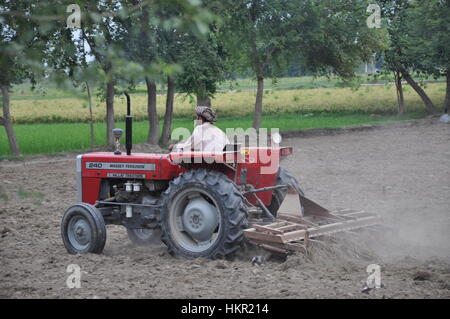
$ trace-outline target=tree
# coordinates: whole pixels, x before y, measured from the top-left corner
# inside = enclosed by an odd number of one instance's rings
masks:
[[[182,42],[183,47],[179,59],[179,65],[183,68],[183,72],[176,77],[176,85],[180,92],[196,95],[197,101],[197,105],[211,106],[211,97],[217,92],[218,84],[225,80],[227,74],[226,59],[226,53],[224,48],[217,37],[217,32],[213,29],[209,34],[207,38],[201,38],[190,35],[185,36]]]
[[[144,72],[143,76],[146,84],[147,92],[147,109],[149,124],[149,128],[147,142],[151,144],[157,144],[159,135],[159,121],[156,108],[157,98],[156,80],[159,73],[156,60],[157,56],[156,28],[151,24],[150,19],[155,16],[155,11],[146,0],[128,0],[129,4],[139,7],[137,11],[126,19],[126,28],[127,36],[124,45],[127,58],[142,65]]]
[[[122,48],[120,44],[123,43],[123,34],[121,29],[121,24],[122,20],[119,14],[119,10],[124,10],[120,5],[120,1],[114,0],[100,1],[102,2],[87,1],[83,1],[84,10],[90,13],[83,16],[82,23],[82,36],[87,42],[90,48],[90,51],[100,65],[105,75],[105,87],[104,89],[106,101],[106,128],[107,144],[114,147],[114,139],[112,131],[115,126],[114,109],[114,100],[116,80],[116,75],[114,67],[114,63],[116,58],[121,55]],[[104,12],[116,14],[103,15]]]
[[[403,87],[402,83],[403,79],[402,65],[405,63],[406,59],[402,45],[401,37],[407,32],[406,20],[406,10],[408,3],[406,0],[389,0],[383,2],[382,10],[383,16],[387,24],[387,28],[390,39],[389,46],[384,52],[384,66],[388,71],[394,73],[394,80],[396,87],[398,106],[398,114],[404,114],[406,107],[404,102]]]
[[[268,73],[271,63],[284,51],[294,44],[298,36],[294,26],[297,15],[297,9],[293,3],[297,1],[283,0],[273,0],[269,1],[257,0],[231,0],[224,3],[222,15],[224,19],[222,27],[229,50],[233,56],[234,63],[244,69],[250,67],[254,74],[257,81],[257,87],[254,116],[253,121],[253,127],[259,129],[261,124],[262,104],[265,77]]]
[[[37,40],[39,36],[38,29],[38,25],[33,21],[25,17],[19,19],[10,15],[0,16],[0,87],[2,95],[2,101],[3,117],[0,117],[0,122],[5,128],[12,155],[20,156],[20,151],[14,130],[10,113],[10,90],[12,85],[20,83],[26,79],[34,80],[33,66],[30,62],[32,57],[38,60],[42,59],[43,48],[40,42]],[[0,12],[33,12],[33,8],[29,2],[25,1],[21,2],[10,1],[0,4]],[[34,46],[34,50],[29,49]]]
[[[314,0],[310,1],[301,1],[302,6],[301,10],[303,17],[297,27],[300,37],[297,51],[307,70],[315,74],[327,75],[334,74],[346,79],[354,77],[356,68],[364,62],[372,61],[375,54],[384,47],[385,35],[383,30],[372,29],[367,26],[367,8],[371,1],[348,0]]]
[[[102,94],[106,100],[107,142],[113,144],[112,130],[114,126],[114,101],[115,89],[118,84],[126,90],[135,85],[138,78],[146,80],[149,93],[148,105],[150,124],[149,141],[154,142],[158,132],[158,120],[156,112],[156,89],[155,80],[165,72],[169,75],[175,67],[167,65],[161,57],[155,57],[152,53],[157,51],[157,48],[148,48],[156,42],[152,42],[152,31],[156,26],[163,30],[188,31],[195,35],[206,33],[212,17],[208,10],[203,9],[199,1],[171,0],[107,0],[98,2],[82,0],[68,0],[42,1],[24,0],[20,1],[6,1],[0,11],[2,26],[5,19],[10,22],[25,21],[25,26],[19,36],[14,37],[14,41],[6,40],[8,49],[14,48],[15,52],[8,55],[11,57],[29,47],[26,68],[15,68],[16,64],[7,60],[4,54],[7,50],[2,48],[2,62],[8,71],[2,75],[12,74],[20,69],[26,73],[38,64],[40,70],[52,68],[52,72],[45,70],[46,74],[51,73],[51,79],[59,82],[73,76],[76,72],[87,76],[85,83],[88,87],[91,74],[79,71],[83,69],[80,57],[81,48],[76,44],[85,40],[89,47],[89,55],[94,57],[95,63],[89,64],[89,68],[94,65],[99,66],[95,79],[99,76],[103,76]],[[81,7],[81,29],[71,31],[66,28],[66,7],[74,3]],[[19,75],[17,79],[7,81],[6,86],[20,81],[25,77]],[[170,15],[161,15],[157,10],[172,10]],[[1,122],[9,122],[9,111],[5,119]],[[9,32],[4,26],[2,33]],[[8,103],[4,110],[9,110]],[[128,51],[124,50],[130,44]]]
[[[94,122],[93,118],[92,101],[92,88],[98,85],[102,85],[103,80],[100,65],[95,61],[89,61],[88,52],[86,52],[86,42],[82,33],[76,36],[67,28],[62,25],[60,25],[53,28],[47,40],[46,46],[48,53],[45,58],[46,72],[49,80],[55,83],[62,90],[70,91],[81,98],[87,101],[89,112],[89,119],[91,147],[95,146]],[[82,88],[83,94],[78,90]]]
[[[225,19],[224,27],[228,32],[227,42],[230,52],[234,53],[234,60],[246,67],[250,66],[254,73],[257,81],[257,87],[253,127],[258,129],[261,125],[262,105],[264,85],[264,77],[273,76],[277,66],[281,61],[288,62],[294,58],[302,60],[305,64],[306,69],[316,73],[334,73],[344,77],[352,77],[356,68],[361,62],[370,60],[375,52],[382,47],[382,32],[368,28],[365,22],[367,18],[366,13],[368,1],[350,0],[256,0],[229,0],[226,4],[223,15]]]
[[[210,18],[207,12],[200,7],[200,3],[194,1],[172,0],[157,0],[153,1],[145,0],[108,0],[100,2],[84,1],[85,8],[90,14],[83,19],[82,31],[96,60],[101,66],[105,75],[105,90],[107,113],[106,117],[107,127],[108,144],[113,145],[112,129],[114,125],[114,100],[115,88],[119,80],[129,81],[131,85],[135,84],[137,79],[143,77],[146,82],[148,94],[148,102],[149,130],[148,139],[149,143],[155,143],[159,130],[159,123],[156,111],[156,87],[155,80],[161,76],[162,69],[166,63],[160,59],[156,38],[156,29],[168,30],[176,28],[180,30],[190,29],[198,33]],[[130,66],[135,72],[131,75]]]
[[[209,26],[213,18],[209,10],[201,6],[199,2],[191,2],[198,4],[194,11],[188,10],[191,14],[196,24],[188,23],[180,24],[179,22],[169,23],[180,16],[184,16],[184,21],[188,21],[186,14],[183,14],[186,10],[185,6],[187,2],[183,2],[170,5],[161,5],[156,12],[156,16],[160,19],[166,22],[162,26],[156,26],[156,30],[158,47],[158,56],[163,62],[162,74],[165,76],[167,85],[166,101],[166,105],[161,136],[159,140],[159,145],[167,145],[171,137],[173,113],[175,96],[175,90],[177,83],[177,78],[180,76],[181,70],[186,62],[186,51],[193,48],[189,48],[189,43],[195,42],[197,38],[203,39],[209,31]],[[202,76],[197,73],[197,76]]]
[[[167,75],[167,87],[166,100],[165,113],[163,123],[163,127],[160,139],[159,140],[159,145],[166,146],[170,140],[171,136],[172,127],[173,113],[174,102],[175,90],[175,84],[173,79],[171,75]]]
[[[417,0],[412,1],[406,15],[408,30],[405,41],[408,49],[407,55],[414,65],[414,68],[420,72],[437,77],[446,76],[446,94],[443,109],[446,114],[450,106],[450,1],[440,0]]]
[[[3,117],[0,117],[0,125],[4,126],[6,131],[11,151],[14,156],[20,156],[20,151],[13,128],[12,122],[10,114],[10,105],[9,92],[10,84],[6,84],[2,81],[0,85],[2,95],[2,99]]]
[[[195,38],[207,31],[205,27],[211,19],[209,12],[198,3],[179,0],[163,0],[153,1],[151,5],[146,0],[129,0],[124,2],[137,9],[122,22],[125,40],[123,44],[127,59],[139,64],[143,69],[142,75],[146,84],[148,97],[147,102],[149,125],[148,142],[154,144],[158,141],[159,129],[159,121],[156,106],[156,81],[167,80],[167,90],[166,109],[163,128],[160,143],[165,144],[170,138],[175,89],[174,72],[180,69],[173,65],[179,63],[181,50],[186,33]]]
[[[162,58],[167,64],[172,65],[178,62],[182,44],[183,34],[175,29],[164,30],[160,28],[158,29],[159,49],[159,53]],[[167,145],[171,137],[173,113],[175,94],[175,87],[174,74],[173,70],[169,68],[165,73],[167,81],[166,100],[165,112],[164,116],[162,132],[158,143],[163,146]]]
[[[10,103],[9,92],[12,84],[22,82],[26,76],[25,68],[19,61],[18,56],[10,51],[9,44],[17,35],[17,29],[13,30],[12,26],[7,26],[3,23],[0,27],[0,69],[2,70],[0,73],[0,87],[2,95],[2,101],[3,115],[0,119],[0,125],[3,125],[5,128],[11,152],[15,156],[19,156],[20,152],[15,133],[13,128],[12,121],[10,114]]]
[[[402,72],[397,69],[393,71],[395,84],[396,88],[398,105],[398,114],[401,115],[405,113],[405,106],[403,90],[403,86],[402,81],[403,77],[402,76]]]
[[[385,52],[385,67],[393,72],[396,78],[397,92],[399,99],[399,114],[405,110],[401,100],[402,91],[401,80],[404,79],[416,92],[422,100],[429,113],[434,114],[438,111],[434,104],[422,87],[415,81],[411,72],[421,72],[428,75],[438,76],[446,73],[449,63],[448,34],[445,27],[448,23],[449,6],[443,1],[438,0],[434,1],[385,0],[380,2],[383,14],[386,19],[389,38],[389,47]],[[436,35],[431,38],[431,34]]]

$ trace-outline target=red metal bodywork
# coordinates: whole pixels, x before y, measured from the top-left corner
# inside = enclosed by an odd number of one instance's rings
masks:
[[[125,174],[121,178],[129,180],[134,178],[124,177],[130,174],[135,174],[141,176],[137,179],[154,180],[172,180],[190,168],[204,167],[221,171],[238,185],[241,183],[240,175],[246,168],[246,183],[258,188],[266,187],[275,185],[281,155],[292,153],[292,148],[250,148],[235,152],[213,153],[196,152],[161,154],[151,154],[135,153],[129,156],[125,154],[118,155],[108,152],[89,153],[82,156],[81,169],[82,201],[94,205],[99,196],[101,181],[112,177],[107,174]],[[269,205],[272,197],[272,191],[257,193],[259,197],[265,205]],[[253,204],[257,204],[254,195],[247,195],[247,199]],[[114,163],[126,165],[131,164],[125,169],[117,168]],[[151,170],[144,169],[142,164],[151,164]],[[135,163],[137,170],[133,169]]]

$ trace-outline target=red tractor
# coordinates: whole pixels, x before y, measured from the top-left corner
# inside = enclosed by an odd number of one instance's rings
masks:
[[[326,210],[304,197],[295,178],[279,166],[280,159],[292,153],[292,148],[279,146],[252,148],[241,148],[237,145],[229,145],[221,153],[185,152],[173,152],[169,154],[145,154],[131,153],[131,130],[130,101],[128,96],[128,113],[126,121],[126,154],[122,154],[118,149],[121,130],[114,130],[117,147],[116,152],[103,152],[80,155],[76,159],[77,195],[78,203],[68,209],[63,218],[61,228],[64,245],[69,253],[102,253],[106,240],[106,224],[124,225],[132,242],[139,244],[149,244],[159,236],[172,255],[188,258],[222,258],[235,252],[240,247],[245,234],[252,242],[275,250],[305,239],[305,223],[314,223],[306,220],[307,216],[333,216]],[[281,222],[275,219],[288,191],[301,201],[303,208],[296,212],[297,216],[285,217]]]

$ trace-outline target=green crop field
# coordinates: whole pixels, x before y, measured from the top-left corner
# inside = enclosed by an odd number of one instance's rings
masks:
[[[408,113],[403,116],[395,116],[397,106],[395,86],[391,85],[349,87],[339,87],[339,81],[335,79],[290,78],[280,80],[276,85],[268,79],[263,102],[264,106],[263,127],[270,128],[278,128],[282,131],[315,128],[337,127],[367,123],[404,120],[422,117],[426,113],[423,104],[419,97],[409,86],[405,86],[405,97]],[[87,101],[79,96],[71,95],[52,87],[42,88],[32,92],[24,85],[14,88],[11,100],[11,111],[18,141],[23,154],[51,153],[86,149],[90,147]],[[218,126],[222,128],[247,128],[251,126],[255,95],[255,91],[246,91],[254,89],[254,80],[239,80],[240,89],[216,94],[212,102],[219,116]],[[140,87],[132,96],[134,122],[134,143],[146,141],[148,129],[146,103],[147,98]],[[173,128],[180,127],[192,128],[194,101],[186,95],[178,94],[175,99]],[[94,101],[94,113],[96,145],[105,145],[105,103],[95,96]],[[445,94],[445,83],[427,83],[424,88],[437,106],[442,105]],[[115,113],[118,127],[124,127],[123,121],[125,114],[125,98],[115,97]],[[3,128],[0,132],[0,156],[8,156],[10,151]],[[159,94],[157,100],[158,115],[161,119],[164,114],[165,96]],[[311,87],[317,85],[322,87],[300,89],[294,87]]]
[[[384,86],[362,86],[357,89],[351,88],[332,88],[281,90],[265,90],[264,97],[264,115],[270,115],[284,113],[307,113],[328,112],[333,113],[350,112],[368,114],[395,114],[397,106],[396,93],[394,85]],[[87,101],[76,97],[57,97],[33,99],[16,99],[14,95],[11,104],[11,113],[15,124],[54,123],[77,123],[88,122],[89,116]],[[252,114],[256,92],[250,91],[217,93],[212,102],[214,108],[220,117],[246,116]],[[195,102],[185,95],[177,94],[174,109],[174,118],[192,118]],[[147,119],[147,97],[143,94],[132,94],[133,115],[136,121],[143,121]],[[420,112],[425,109],[420,98],[409,86],[405,86],[405,101],[409,112]],[[438,105],[442,105],[445,93],[445,83],[429,83],[425,88],[431,99]],[[105,117],[105,103],[95,97],[93,113],[95,122],[103,122]],[[126,103],[124,97],[115,97],[115,115],[117,120],[123,120],[125,116]],[[165,102],[165,95],[158,95],[157,102],[158,115],[162,118],[164,114]]]

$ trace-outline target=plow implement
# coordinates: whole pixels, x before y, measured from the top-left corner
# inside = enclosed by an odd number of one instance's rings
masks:
[[[286,197],[278,212],[276,220],[264,223],[256,220],[252,222],[250,227],[244,231],[244,235],[250,243],[276,253],[287,254],[296,251],[305,251],[309,241],[313,241],[317,237],[374,226],[380,223],[380,218],[376,215],[362,211],[344,210],[333,211],[331,212],[294,190],[290,188],[290,192]]]

